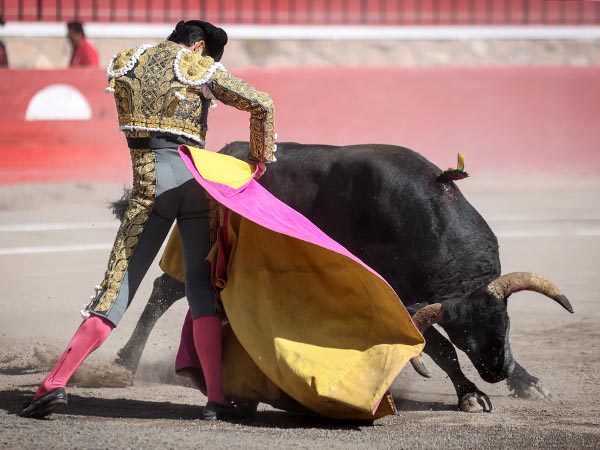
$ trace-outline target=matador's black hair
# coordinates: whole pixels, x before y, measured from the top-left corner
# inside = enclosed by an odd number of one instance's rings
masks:
[[[215,26],[207,22],[196,20],[186,21],[182,21],[178,22],[173,32],[168,36],[167,40],[181,44],[186,46],[190,46],[199,41],[204,39],[206,46],[206,53],[216,61],[220,61],[224,51],[224,47],[228,40],[227,33],[221,28]]]

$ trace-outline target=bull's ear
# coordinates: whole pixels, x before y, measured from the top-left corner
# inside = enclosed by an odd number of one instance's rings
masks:
[[[485,310],[490,303],[489,295],[485,291],[485,286],[478,288],[471,292],[464,294],[457,298],[447,299],[440,302],[444,312],[441,324],[459,324],[471,322],[474,318],[482,315],[482,309]]]

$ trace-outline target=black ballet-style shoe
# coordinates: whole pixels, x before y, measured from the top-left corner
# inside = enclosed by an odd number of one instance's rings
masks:
[[[203,420],[214,421],[214,420],[235,421],[243,420],[252,416],[256,409],[253,410],[239,406],[232,402],[226,405],[208,401],[203,410],[202,417]]]
[[[63,411],[67,404],[67,395],[64,387],[55,388],[36,400],[32,400],[24,404],[20,415],[23,417],[39,419],[45,418],[53,413]]]

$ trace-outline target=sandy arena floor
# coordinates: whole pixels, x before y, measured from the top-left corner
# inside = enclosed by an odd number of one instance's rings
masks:
[[[598,298],[600,287],[600,178],[572,179],[522,179],[510,182],[497,177],[484,182],[472,179],[461,182],[461,189],[485,217],[500,239],[503,272],[528,271],[544,274],[562,288],[576,309],[573,316],[537,293],[519,293],[510,297],[511,341],[516,359],[543,382],[554,397],[552,401],[512,399],[504,382],[493,385],[481,381],[468,361],[461,355],[465,372],[492,400],[495,410],[487,415],[457,412],[454,388],[442,372],[424,357],[435,377],[424,381],[408,366],[393,385],[400,412],[368,426],[340,423],[291,414],[261,404],[255,420],[238,424],[197,420],[205,398],[171,373],[185,306],[181,301],[161,319],[152,334],[135,380],[110,362],[128,338],[150,292],[152,279],[160,272],[154,264],[126,317],[104,346],[85,362],[68,390],[70,397],[67,412],[42,421],[19,418],[20,405],[35,389],[80,322],[79,311],[102,276],[117,225],[105,205],[121,195],[121,186],[104,184],[0,185],[0,269],[3,281],[0,297],[3,312],[0,318],[0,448],[212,448],[293,448],[488,449],[521,448],[600,448],[600,336]]]

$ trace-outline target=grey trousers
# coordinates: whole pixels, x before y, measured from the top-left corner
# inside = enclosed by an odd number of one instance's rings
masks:
[[[186,295],[194,318],[204,315],[215,315],[214,295],[211,286],[209,269],[204,260],[210,249],[209,209],[205,192],[189,171],[175,148],[132,149],[133,185],[128,207],[117,234],[104,279],[97,294],[87,308],[90,313],[104,317],[117,325],[131,302],[141,282],[155,258],[175,219],[179,229],[183,250],[186,280]]]

